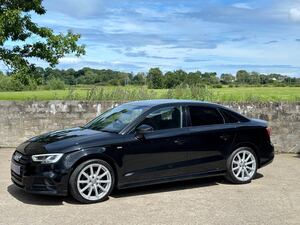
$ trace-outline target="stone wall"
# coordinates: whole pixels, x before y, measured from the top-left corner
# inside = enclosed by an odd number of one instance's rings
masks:
[[[15,147],[20,143],[33,136],[50,131],[60,129],[82,125],[109,108],[121,104],[118,102],[94,102],[72,101],[42,101],[34,102],[0,101],[0,147]],[[274,144],[277,152],[296,152],[300,153],[300,102],[296,103],[257,103],[253,104],[239,103],[228,104],[226,105],[251,118],[260,118],[268,121],[272,129],[272,141]]]

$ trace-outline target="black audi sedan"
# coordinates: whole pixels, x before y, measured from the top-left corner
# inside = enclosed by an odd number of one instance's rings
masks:
[[[71,194],[74,198],[83,203],[91,203],[103,201],[108,197],[114,187],[119,189],[145,185],[213,176],[223,175],[233,183],[242,184],[250,182],[256,175],[257,169],[271,162],[274,157],[274,149],[270,139],[270,130],[265,121],[256,119],[249,119],[221,105],[205,102],[181,100],[146,100],[126,103],[111,109],[105,112],[84,126],[75,128],[52,132],[35,137],[18,146],[12,157],[11,168],[11,178],[14,183],[28,192],[33,193],[52,195],[66,195]]]

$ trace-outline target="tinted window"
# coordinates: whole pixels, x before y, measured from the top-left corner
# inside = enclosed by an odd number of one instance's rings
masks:
[[[86,125],[83,127],[90,129],[103,131],[110,132],[120,132],[123,128],[134,120],[144,112],[147,108],[148,107],[142,106],[124,104],[109,110],[105,112],[90,122]]]
[[[155,129],[153,130],[158,130],[176,128],[180,128],[181,126],[181,112],[180,108],[174,107],[167,107],[155,111],[149,114],[141,124],[146,124],[151,126]]]
[[[223,109],[221,109],[223,108],[219,109],[222,114],[224,118],[226,123],[230,123],[245,122],[250,121],[247,118],[235,112],[229,110]]]
[[[224,118],[226,123],[238,123],[239,121],[239,119],[232,113],[227,110],[221,109],[219,109],[222,114]]]
[[[222,117],[218,111],[216,109],[208,107],[204,107],[192,106],[190,107],[189,107],[191,123],[192,126],[211,125],[212,124],[223,124],[224,122]]]

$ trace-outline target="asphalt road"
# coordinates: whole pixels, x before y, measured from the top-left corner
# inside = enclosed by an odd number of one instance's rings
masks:
[[[201,179],[185,182],[181,182],[124,190],[113,193],[109,200],[102,203],[90,205],[81,205],[70,197],[52,197],[27,194],[13,185],[10,180],[10,159],[13,149],[0,149],[0,224],[58,224],[62,225],[67,224],[130,224],[208,224],[264,224],[268,225],[275,224],[300,224],[300,155],[277,155],[273,163],[265,168],[260,169],[257,178],[247,185],[233,185],[220,178]]]

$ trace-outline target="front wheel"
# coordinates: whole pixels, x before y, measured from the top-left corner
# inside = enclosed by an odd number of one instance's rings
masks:
[[[74,171],[70,178],[70,191],[73,197],[77,200],[83,203],[94,203],[104,201],[108,197],[112,190],[114,186],[114,175],[113,170],[109,164],[102,160],[95,159],[84,162],[77,167]]]
[[[246,147],[242,147],[237,149],[230,155],[230,156],[227,161],[227,173],[226,178],[233,183],[241,184],[248,183],[255,177],[257,170],[257,164],[258,166],[256,155],[254,151],[250,148]]]

